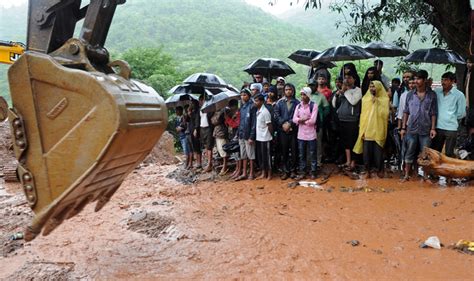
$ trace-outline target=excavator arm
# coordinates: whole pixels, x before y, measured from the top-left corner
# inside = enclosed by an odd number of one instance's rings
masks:
[[[81,8],[81,0],[29,0],[27,50],[10,68],[8,72],[12,103],[8,114],[14,140],[14,151],[19,164],[17,172],[28,202],[36,215],[25,231],[25,240],[32,240],[39,234],[47,235],[65,220],[76,215],[90,202],[96,201],[95,211],[99,211],[110,199],[126,177],[146,156],[156,144],[167,125],[167,111],[162,98],[151,87],[130,78],[130,66],[124,61],[110,61],[108,53],[104,46],[113,15],[117,6],[126,2],[122,0],[91,0],[89,4]],[[72,38],[76,24],[80,19],[84,19],[79,38]]]

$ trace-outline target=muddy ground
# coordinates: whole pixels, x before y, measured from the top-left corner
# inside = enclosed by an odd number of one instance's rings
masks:
[[[8,236],[22,229],[31,217],[31,213],[25,203],[18,184],[0,183],[0,229],[2,248],[0,260],[0,278],[4,280],[33,279],[53,280],[76,279],[228,279],[239,277],[262,279],[279,278],[302,279],[445,279],[472,279],[472,268],[474,257],[444,247],[440,250],[419,248],[427,237],[437,235],[445,246],[462,239],[474,239],[474,188],[468,184],[460,187],[442,187],[417,181],[401,184],[396,178],[388,179],[353,180],[343,176],[331,176],[321,191],[308,187],[288,188],[289,180],[264,180],[229,182],[213,174],[195,175],[174,165],[163,166],[150,164],[139,169],[130,175],[108,205],[98,213],[93,213],[93,205],[89,205],[82,213],[63,224],[47,237],[40,236],[31,242],[9,241]],[[175,181],[175,176],[183,174],[190,180]]]

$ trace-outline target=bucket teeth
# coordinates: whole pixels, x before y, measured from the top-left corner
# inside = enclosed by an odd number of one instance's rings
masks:
[[[119,186],[113,188],[104,195],[98,199],[98,201],[95,208],[95,212],[97,212],[101,210],[105,205],[107,203],[108,203],[113,195],[117,190]]]
[[[68,213],[66,217],[66,219],[69,219],[75,216],[81,212],[84,208],[91,200],[93,197],[93,195],[90,195],[86,197],[81,201],[70,211]]]

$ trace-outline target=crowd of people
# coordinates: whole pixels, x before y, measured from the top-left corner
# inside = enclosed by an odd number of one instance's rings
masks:
[[[305,86],[297,91],[294,85],[286,82],[284,77],[278,77],[274,86],[261,75],[253,75],[253,83],[243,85],[240,92],[240,101],[230,100],[227,107],[212,113],[203,113],[200,109],[206,99],[205,95],[200,95],[199,102],[176,108],[175,126],[186,158],[186,168],[209,172],[213,171],[214,156],[213,152],[214,146],[222,164],[219,174],[224,175],[231,172],[229,162],[235,160],[235,168],[230,178],[236,180],[260,178],[270,179],[278,174],[282,180],[289,178],[300,180],[306,178],[316,179],[325,163],[335,163],[342,171],[358,173],[367,177],[384,177],[386,163],[398,166],[402,172],[401,181],[409,180],[417,168],[416,157],[426,147],[431,147],[451,157],[455,157],[454,151],[461,121],[466,117],[466,97],[455,85],[456,78],[453,72],[445,72],[441,78],[441,87],[433,89],[426,70],[404,71],[401,81],[397,78],[390,80],[382,73],[383,61],[376,60],[373,67],[368,68],[362,82],[353,63],[346,63],[335,80],[335,89],[331,91],[329,71],[324,68],[315,70]],[[472,120],[469,125],[473,134]],[[204,163],[202,155],[207,159]]]

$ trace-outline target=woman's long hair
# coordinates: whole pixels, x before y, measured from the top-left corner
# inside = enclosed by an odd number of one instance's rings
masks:
[[[349,69],[349,73],[350,73],[353,78],[354,76],[355,81],[354,85],[357,87],[360,87],[361,85],[361,81],[356,69],[356,66],[352,63],[347,63],[345,64],[344,64],[340,71],[340,76],[344,78],[344,69],[347,68]]]

